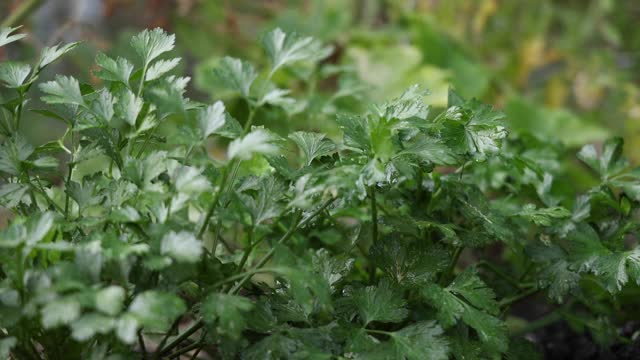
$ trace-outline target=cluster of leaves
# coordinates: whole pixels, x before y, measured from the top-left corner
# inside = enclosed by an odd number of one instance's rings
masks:
[[[321,133],[298,131],[284,136],[252,124],[255,117],[303,102],[278,85],[273,74],[286,70],[305,78],[333,51],[315,39],[275,29],[263,36],[262,44],[270,65],[262,70],[241,59],[224,57],[215,69],[215,80],[244,100],[249,111],[243,125],[219,101],[207,106],[184,97],[189,78],[171,74],[181,59],[166,57],[174,46],[174,37],[157,28],[137,34],[131,41],[137,61],[98,54],[95,75],[104,84],[101,89],[61,75],[38,86],[48,108],[31,110],[63,122],[68,129],[60,139],[35,147],[22,136],[20,120],[28,104],[27,96],[43,68],[79,44],[46,48],[36,66],[6,61],[0,65],[0,80],[11,100],[2,102],[2,144],[0,148],[0,203],[16,215],[0,235],[0,358],[173,358],[203,351],[222,358],[268,359],[297,358],[419,359],[537,357],[519,333],[505,324],[511,304],[542,290],[554,301],[564,301],[563,314],[591,311],[574,321],[592,330],[616,316],[616,294],[640,280],[640,252],[635,247],[635,214],[640,198],[639,172],[628,170],[618,139],[606,143],[600,156],[594,146],[585,146],[577,156],[600,176],[597,186],[573,200],[554,193],[555,179],[563,175],[559,151],[542,140],[523,134],[508,135],[503,115],[490,106],[449,93],[447,110],[430,115],[423,90],[415,85],[393,100],[368,106],[368,112],[339,114],[335,120],[343,135],[337,140]],[[1,29],[0,46],[19,39],[12,29]],[[504,250],[506,263],[482,254],[495,248]],[[468,252],[477,263],[459,266],[461,253]],[[226,148],[226,156],[217,159],[209,153],[212,148]],[[63,168],[66,175],[58,185],[52,173]]]

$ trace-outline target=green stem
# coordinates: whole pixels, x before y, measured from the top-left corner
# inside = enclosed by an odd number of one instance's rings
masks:
[[[201,342],[196,342],[174,352],[167,356],[168,359],[171,359],[179,357],[179,356],[197,348],[203,345],[203,343]]]
[[[526,326],[519,330],[514,332],[513,336],[516,337],[522,336],[554,323],[562,320],[562,313],[558,309],[538,319],[528,323]]]
[[[24,20],[40,6],[44,3],[44,0],[26,0],[12,13],[3,21],[0,27],[12,27],[23,22]]]
[[[171,351],[174,348],[179,345],[179,344],[201,328],[204,324],[203,319],[198,319],[191,324],[184,332],[179,335],[174,339],[163,349],[158,350],[160,356],[165,355]]]
[[[141,76],[141,78],[137,94],[137,97],[140,97],[142,93],[144,87],[145,79],[148,67],[149,64],[146,60],[144,65]]]
[[[254,247],[253,240],[253,232],[254,228],[253,226],[249,229],[248,238],[248,245],[245,247],[243,255],[239,264],[237,270],[238,273],[242,272],[243,268],[248,260],[250,254]]]
[[[509,276],[499,269],[493,264],[489,262],[483,260],[479,262],[478,261],[477,266],[479,266],[484,267],[492,272],[502,278],[513,286],[517,288],[521,288],[523,286],[518,281]]]
[[[452,276],[460,256],[464,248],[465,247],[459,246],[461,247],[456,247],[451,261],[447,269],[441,276],[439,283],[443,286],[447,284]]]
[[[378,239],[378,216],[376,195],[375,186],[373,185],[369,187],[370,208],[372,228],[372,246],[377,243]],[[375,283],[376,273],[376,266],[370,261],[368,272],[368,276],[370,281]]]
[[[67,178],[65,182],[65,204],[64,213],[65,219],[68,219],[69,213],[70,194],[69,187],[71,180],[74,167],[74,156],[75,150],[74,139],[73,128],[70,128],[71,136],[71,150],[70,159],[68,163],[68,171]]]
[[[218,190],[215,194],[213,199],[210,205],[202,225],[198,233],[198,238],[202,238],[203,235],[206,230],[215,209],[222,194],[224,188],[228,179],[228,168],[229,164],[224,167],[221,175],[222,177]],[[213,250],[215,254],[215,247]]]
[[[325,203],[306,218],[301,221],[298,221],[298,215],[294,221],[294,225],[290,228],[288,232],[281,237],[277,244],[281,244],[285,243],[288,239],[292,237],[296,230],[303,227],[332,204],[335,199],[331,199]],[[254,268],[254,270],[262,268],[271,258],[274,255],[276,247],[272,247],[269,251],[258,263]],[[229,292],[230,294],[234,294],[250,279],[251,275],[247,273],[247,275],[243,277],[241,281],[236,284]]]
[[[252,107],[248,102],[249,109],[250,107],[249,114],[247,120],[243,129],[243,134],[242,136],[246,135],[249,131],[251,127],[257,108]]]
[[[164,347],[168,339],[173,332],[178,328],[180,320],[181,320],[179,316],[173,323],[171,327],[164,336],[159,344],[158,343],[157,349],[155,353],[154,359],[160,359],[160,353]]]
[[[252,276],[259,273],[276,273],[279,271],[275,268],[265,268],[267,267],[259,269],[254,269],[234,275],[231,276],[214,284],[212,288],[217,288],[225,284],[230,283],[243,278],[248,275]]]
[[[507,307],[538,292],[542,289],[540,289],[535,287],[533,288],[528,289],[521,293],[508,298],[506,298],[499,302],[500,307]]]

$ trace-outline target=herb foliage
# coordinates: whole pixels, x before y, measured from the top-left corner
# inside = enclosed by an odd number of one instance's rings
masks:
[[[299,130],[283,135],[252,123],[256,117],[311,110],[291,85],[276,78],[280,71],[304,79],[327,72],[323,61],[333,50],[316,39],[276,29],[262,37],[266,65],[260,68],[244,60],[224,57],[214,73],[218,81],[246,103],[247,118],[235,119],[220,100],[210,105],[190,100],[184,95],[190,78],[173,75],[181,59],[167,57],[174,47],[175,37],[155,28],[135,35],[130,43],[138,58],[128,59],[97,55],[95,76],[105,85],[97,89],[65,74],[35,86],[42,69],[76,47],[77,43],[46,48],[35,65],[8,61],[0,64],[0,81],[8,97],[2,99],[0,162],[0,203],[16,215],[0,234],[0,357],[61,359],[78,358],[170,358],[204,349],[221,358],[266,359],[294,358],[419,359],[537,357],[522,336],[528,329],[508,324],[510,305],[541,292],[577,327],[588,328],[603,344],[616,340],[612,325],[619,317],[620,295],[640,282],[640,250],[632,239],[638,228],[635,214],[640,198],[640,172],[628,168],[619,138],[606,142],[600,151],[588,144],[576,156],[595,174],[595,185],[583,194],[556,192],[554,186],[565,174],[562,149],[530,134],[509,133],[502,113],[476,100],[465,100],[450,90],[447,109],[436,114],[424,101],[429,93],[415,85],[400,96],[383,103],[366,105],[363,113],[341,113],[334,117],[340,136]],[[68,127],[62,138],[36,147],[21,134],[23,112],[28,110],[62,121]],[[0,29],[0,46],[22,39],[15,29]],[[38,92],[47,109],[29,108],[29,97]],[[211,156],[211,141],[226,149],[225,156]],[[460,263],[462,253],[473,254],[474,263]],[[61,168],[66,176],[57,184],[55,174]],[[488,256],[491,249],[500,249],[502,256]]]

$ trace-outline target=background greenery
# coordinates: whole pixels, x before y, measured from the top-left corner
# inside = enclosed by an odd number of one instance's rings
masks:
[[[212,69],[223,54],[257,61],[261,51],[254,40],[267,29],[276,27],[308,34],[334,45],[336,50],[329,63],[350,68],[347,74],[366,84],[341,84],[347,90],[378,100],[396,96],[409,85],[418,83],[431,90],[430,104],[445,106],[447,87],[452,86],[465,97],[477,97],[506,111],[511,128],[531,130],[538,135],[575,147],[586,142],[600,141],[611,135],[624,135],[627,153],[637,164],[640,132],[640,94],[638,90],[640,33],[637,28],[640,6],[637,2],[608,0],[541,1],[457,0],[452,1],[352,0],[229,1],[209,0],[145,1],[141,0],[69,1],[36,1],[39,5],[24,21],[33,28],[32,49],[11,48],[19,58],[44,45],[61,41],[88,40],[88,44],[62,67],[85,68],[91,66],[96,51],[106,49],[112,54],[126,55],[130,35],[141,29],[158,25],[176,33],[181,54],[186,60],[181,64],[193,77],[191,96],[196,99],[221,98],[221,90],[211,86]],[[319,128],[324,124],[314,119],[299,119],[289,125],[295,128]],[[317,84],[318,92],[331,92],[339,85],[335,77]],[[13,0],[1,4],[3,14],[30,2]],[[53,126],[34,119],[34,135],[47,136],[41,128]],[[354,105],[343,102],[341,111]],[[99,79],[89,78],[83,80],[95,83]]]

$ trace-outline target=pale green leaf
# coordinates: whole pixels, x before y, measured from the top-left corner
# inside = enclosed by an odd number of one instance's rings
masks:
[[[53,328],[62,325],[69,324],[79,317],[81,308],[80,304],[77,300],[70,298],[64,298],[55,300],[48,303],[41,309],[42,325],[45,329]]]
[[[72,50],[80,44],[80,42],[75,42],[60,46],[60,44],[50,47],[46,47],[42,50],[40,58],[37,67],[38,71],[39,71],[58,59],[63,55],[67,53]]]
[[[95,76],[103,80],[123,83],[129,87],[129,80],[133,71],[134,67],[127,59],[119,57],[115,60],[100,52],[96,57],[96,63],[102,68],[94,72]]]
[[[172,175],[176,189],[181,193],[192,194],[200,193],[210,188],[211,186],[210,182],[202,175],[202,171],[194,167],[186,166],[178,166]]]
[[[177,261],[191,263],[199,261],[203,251],[202,242],[196,238],[191,232],[183,231],[177,232],[171,231],[162,238],[161,245],[161,253],[164,255],[168,255]]]
[[[111,285],[98,291],[96,294],[96,308],[106,314],[112,315],[116,315],[121,311],[125,297],[125,292],[123,288],[115,285]]]
[[[174,34],[169,35],[162,28],[156,28],[152,30],[146,29],[132,38],[131,43],[132,46],[138,55],[143,59],[143,63],[146,65],[150,64],[156,58],[166,52],[170,51],[174,48],[175,36]]]
[[[84,106],[85,105],[78,81],[72,77],[57,75],[54,81],[47,82],[40,85],[40,88],[46,95],[42,97],[42,100],[50,104],[67,104]]]
[[[258,129],[251,132],[242,138],[234,140],[229,144],[227,153],[230,160],[236,158],[242,160],[250,160],[254,154],[264,154],[271,155],[277,153],[277,147],[271,143],[272,137],[266,130]]]
[[[285,33],[280,28],[276,28],[263,37],[262,42],[264,48],[272,63],[271,73],[273,73],[283,66],[289,64],[301,61],[318,61],[330,55],[332,51],[331,47],[324,47],[322,43],[311,37],[303,37],[295,33]]]
[[[221,101],[217,101],[217,102],[199,111],[197,115],[197,122],[204,139],[208,138],[212,134],[213,134],[225,125],[225,106]]]
[[[314,159],[329,155],[336,151],[336,147],[334,143],[323,134],[298,131],[289,135],[289,138],[295,142],[303,152],[304,156],[305,165],[310,165]]]
[[[145,81],[151,81],[157,79],[161,77],[168,72],[172,70],[178,65],[181,60],[180,58],[175,58],[168,60],[160,60],[151,65],[147,71],[145,78]]]
[[[120,94],[116,107],[117,113],[128,125],[135,126],[139,114],[142,109],[143,105],[143,100],[135,95],[131,90],[127,89]]]
[[[0,339],[0,358],[5,359],[9,359],[11,358],[10,353],[11,353],[11,349],[17,344],[17,340],[14,336],[11,336]]]
[[[78,341],[86,341],[98,334],[106,334],[110,332],[114,325],[113,319],[96,313],[93,313],[84,315],[72,323],[71,324],[72,333],[71,334],[72,338]]]
[[[243,97],[248,98],[249,96],[251,86],[257,75],[253,65],[245,61],[239,59],[228,57],[224,57],[220,62],[214,73],[219,80],[229,89],[238,92]]]
[[[31,66],[27,64],[18,63],[12,62],[4,62],[0,64],[0,81],[4,83],[7,87],[12,88],[17,88],[24,85],[25,81],[29,75],[31,71]]]
[[[14,34],[12,35],[13,32],[20,28],[20,26],[12,28],[8,27],[1,27],[0,30],[0,47],[4,46],[12,42],[14,42],[23,38],[27,35],[25,34]]]
[[[130,304],[129,308],[129,312],[140,325],[151,331],[166,331],[177,317],[186,311],[186,306],[181,298],[173,294],[151,290],[137,295]],[[133,324],[127,324],[129,327]]]

